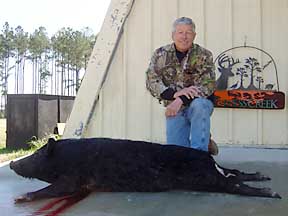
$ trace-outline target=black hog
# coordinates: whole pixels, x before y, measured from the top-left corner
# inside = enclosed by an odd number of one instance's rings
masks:
[[[213,158],[206,152],[184,147],[172,145],[164,145],[140,141],[125,140],[102,138],[92,138],[90,139],[69,139],[56,141],[51,138],[46,145],[30,156],[14,162],[10,162],[10,167],[18,174],[24,177],[38,179],[50,183],[50,185],[40,190],[28,193],[17,198],[17,202],[75,194],[82,191],[138,192],[155,192],[175,190],[217,192],[263,197],[280,198],[278,194],[272,191],[268,188],[259,188],[251,187],[243,183],[243,181],[259,181],[270,180],[270,178],[259,173],[244,173],[234,169],[226,169],[217,164]]]

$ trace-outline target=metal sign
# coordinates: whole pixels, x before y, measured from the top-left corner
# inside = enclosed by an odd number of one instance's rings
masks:
[[[284,109],[285,105],[285,94],[281,92],[277,91],[268,91],[250,90],[244,91],[246,90],[224,90],[220,91],[218,89],[215,93],[215,107],[231,108],[235,108],[258,109]]]
[[[236,47],[226,50],[218,55],[214,62],[216,69],[216,81],[215,102],[215,107],[230,108],[264,109],[285,109],[285,94],[279,91],[279,85],[277,69],[275,62],[271,55],[265,51],[256,47],[248,46],[245,45]]]

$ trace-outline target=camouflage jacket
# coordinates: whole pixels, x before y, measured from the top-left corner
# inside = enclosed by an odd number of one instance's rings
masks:
[[[147,77],[146,82],[146,86],[152,95],[161,101],[163,101],[166,107],[171,101],[161,98],[161,93],[168,89],[173,89],[174,91],[178,91],[186,87],[192,86],[197,86],[201,91],[201,97],[207,97],[213,94],[215,87],[215,74],[214,69],[213,58],[212,53],[208,50],[196,44],[191,47],[184,58],[180,63],[176,55],[176,51],[174,43],[161,47],[156,50],[153,55],[148,69],[146,72]]]

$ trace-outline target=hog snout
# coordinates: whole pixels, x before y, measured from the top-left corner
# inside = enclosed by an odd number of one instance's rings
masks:
[[[31,177],[28,174],[28,173],[27,169],[24,169],[23,164],[19,163],[19,161],[11,161],[9,165],[12,170],[19,175],[23,176],[24,177]]]
[[[14,170],[15,166],[15,162],[13,161],[11,161],[9,165],[10,169]]]
[[[16,161],[11,161],[9,165],[10,167],[10,169],[15,170],[13,171],[18,172],[20,167],[19,163],[16,162],[18,161],[14,162]]]

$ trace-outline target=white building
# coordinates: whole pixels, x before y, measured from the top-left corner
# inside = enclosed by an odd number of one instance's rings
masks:
[[[160,46],[171,42],[171,25],[176,18],[183,16],[191,17],[195,21],[197,34],[195,42],[207,48],[213,52],[215,57],[223,51],[232,47],[243,45],[245,41],[248,45],[257,47],[266,51],[272,56],[277,64],[280,90],[287,95],[288,83],[288,59],[287,55],[288,45],[288,0],[133,0],[112,0],[100,33],[93,51],[87,71],[76,99],[74,107],[66,127],[64,137],[110,137],[165,142],[165,128],[164,109],[162,105],[150,95],[145,86],[145,73],[153,50]],[[212,118],[212,133],[214,138],[219,144],[279,146],[288,147],[288,113],[287,108],[280,110],[251,110],[243,109],[215,108]]]

